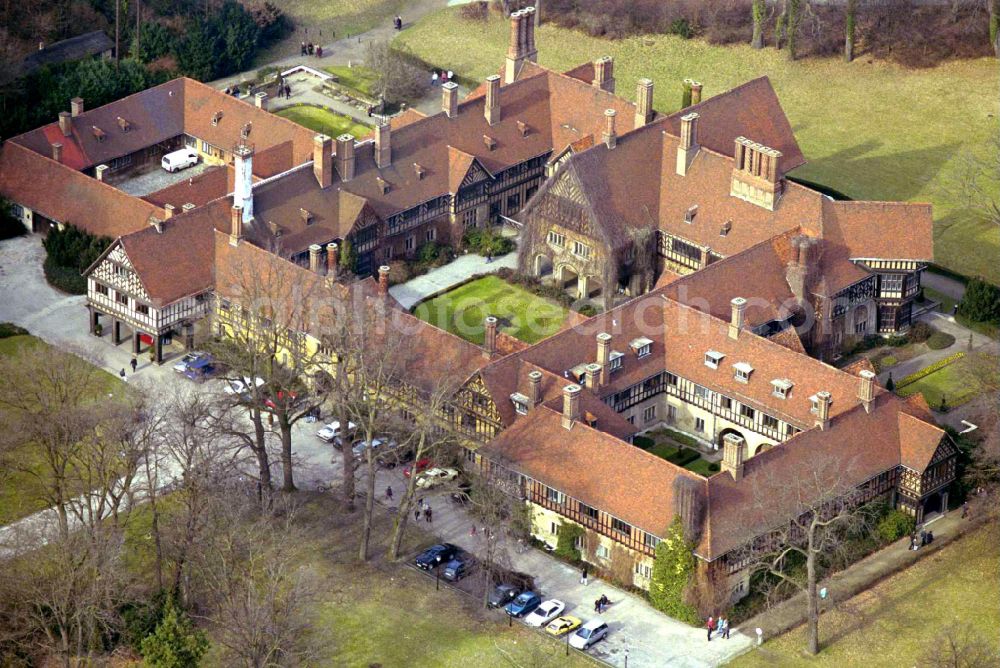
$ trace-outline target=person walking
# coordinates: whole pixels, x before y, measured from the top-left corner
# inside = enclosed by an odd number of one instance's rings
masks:
[[[304,56],[307,55],[307,49],[305,41],[302,41],[300,45],[300,55]]]
[[[419,506],[415,508],[414,509],[414,515],[415,521],[419,521],[421,511]]]
[[[387,500],[392,501],[393,497],[393,491],[391,487],[392,486],[387,486],[385,494],[387,499]]]
[[[969,509],[968,502],[967,501],[963,502],[962,507],[961,519],[965,519],[968,518],[969,513]]]
[[[138,362],[137,361],[137,357],[134,353],[131,359],[130,364],[133,373],[137,372],[136,371]]]
[[[595,613],[600,614],[601,610],[601,601],[600,599],[596,599],[594,603],[594,607]]]
[[[729,624],[729,620],[720,616],[719,625],[721,632],[721,637],[724,639],[729,639],[729,635],[730,629]]]
[[[433,86],[437,84],[439,78],[438,73],[436,70],[432,71],[431,80],[431,85]]]
[[[706,622],[707,636],[707,640],[711,641],[712,637],[712,633],[715,628],[715,622],[714,618],[710,616]]]
[[[124,366],[120,371],[119,375],[121,379],[123,382],[127,382],[126,372]]]
[[[476,534],[476,526],[474,523],[470,528],[470,536],[475,538]]]
[[[580,583],[587,587],[588,584],[588,570],[585,565],[582,569],[581,574]]]
[[[427,524],[428,523],[432,523],[432,511],[431,507],[427,506],[424,511]]]

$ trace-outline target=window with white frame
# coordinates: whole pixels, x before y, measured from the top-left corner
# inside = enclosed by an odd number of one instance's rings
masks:
[[[558,523],[557,523],[553,521],[551,522],[550,523],[550,534],[554,536],[558,535],[558,531],[559,527]]]
[[[726,410],[732,410],[733,406],[733,400],[729,397],[725,396],[721,396],[719,401],[720,407]]]
[[[707,367],[714,369],[718,369],[721,360],[726,356],[722,353],[714,350],[706,351],[704,362]]]
[[[595,549],[595,554],[598,558],[603,559],[610,559],[610,549],[606,545],[602,544],[598,544]]]
[[[647,580],[651,578],[652,570],[651,566],[642,562],[636,562],[635,567],[635,572],[639,577]]]
[[[579,257],[586,259],[590,257],[590,252],[591,250],[589,246],[579,241],[574,241],[573,248],[573,253]]]
[[[561,234],[553,230],[550,230],[547,237],[548,243],[556,246],[561,248],[565,247],[566,242],[566,238],[564,234]]]
[[[639,358],[645,357],[651,353],[651,346],[653,341],[644,337],[640,337],[630,341],[630,346]]]
[[[406,251],[410,251],[414,249],[416,240],[414,235],[411,235],[405,238],[404,247]]]
[[[644,422],[649,422],[655,419],[656,415],[656,405],[652,405],[647,407],[643,411],[643,418]]]
[[[557,490],[547,487],[546,490],[546,497],[549,502],[557,504],[562,504],[565,500],[565,495]]]
[[[623,521],[616,518],[612,518],[612,523],[611,527],[613,531],[630,535],[631,533],[631,526],[627,523]]]
[[[753,371],[753,367],[746,363],[742,362],[739,362],[733,365],[734,371],[734,378],[739,382],[748,383],[751,375]]]
[[[527,396],[519,393],[512,393],[510,398],[518,414],[528,414],[529,400]]]
[[[24,209],[21,205],[14,203],[10,203],[10,212],[12,216],[20,220],[24,218]]]
[[[771,381],[773,389],[772,390],[772,395],[779,398],[786,399],[794,384],[789,379],[775,379]]]
[[[462,218],[463,226],[467,228],[471,227],[475,227],[477,223],[477,209],[472,209],[464,212]]]
[[[595,508],[582,503],[579,504],[580,514],[586,517],[596,520],[599,518],[599,511]]]
[[[695,384],[693,389],[695,397],[706,400],[711,400],[712,396],[712,392],[707,388],[703,386]]]
[[[777,429],[779,424],[778,419],[772,416],[764,414],[766,415],[762,415],[762,424],[767,428],[773,429]]]
[[[755,418],[756,410],[746,405],[740,405],[740,413],[742,416],[752,420]]]
[[[105,296],[109,296],[109,291],[108,287],[102,284],[95,282],[95,290],[96,292]]]
[[[436,240],[436,228],[432,227],[425,231],[424,238],[424,242],[430,242]]]
[[[705,420],[702,418],[695,418],[695,430],[700,433],[705,433]]]
[[[623,361],[624,354],[618,351],[612,351],[609,357],[609,368],[611,372],[616,371],[621,369]]]
[[[643,532],[643,544],[647,547],[655,549],[660,541],[660,539],[653,535],[647,532]]]

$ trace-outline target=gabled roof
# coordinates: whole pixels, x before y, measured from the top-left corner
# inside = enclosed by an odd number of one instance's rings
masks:
[[[900,460],[901,464],[912,470],[920,472],[927,468],[947,434],[940,428],[904,412],[898,413],[900,441]]]
[[[97,55],[114,49],[114,42],[101,30],[97,30],[56,42],[30,54],[23,59],[21,66],[21,74],[26,75],[43,66],[80,60],[89,56]]]
[[[161,207],[167,204],[174,206],[176,213],[180,213],[184,205],[190,203],[199,207],[226,195],[230,190],[234,177],[232,166],[218,166],[207,169],[202,173],[188,179],[179,181],[158,191],[144,195],[142,199]]]

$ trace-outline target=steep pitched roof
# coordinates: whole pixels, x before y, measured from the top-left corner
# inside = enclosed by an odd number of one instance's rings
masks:
[[[927,468],[946,434],[943,430],[923,420],[901,411],[898,415],[900,440],[900,460],[903,465],[915,471],[922,471]]]
[[[163,209],[141,199],[130,196],[105,183],[100,182],[69,167],[12,142],[6,142],[0,149],[0,194],[59,223],[70,224],[96,235],[114,238],[146,227],[151,216],[163,218]]]
[[[169,204],[174,206],[176,212],[181,212],[183,205],[190,203],[199,207],[226,195],[230,190],[230,185],[233,179],[232,167],[223,166],[209,168],[200,174],[185,180],[179,181],[158,191],[146,195],[141,198],[160,207]]]
[[[21,66],[21,74],[25,75],[45,65],[56,64],[79,60],[91,56],[97,55],[114,49],[114,42],[101,30],[97,30],[56,42],[30,54],[23,59]]]

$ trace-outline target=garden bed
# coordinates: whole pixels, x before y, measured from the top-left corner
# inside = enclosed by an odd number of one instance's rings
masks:
[[[683,433],[667,428],[660,428],[636,437],[633,441],[635,445],[663,459],[703,476],[707,477],[712,475],[720,470],[719,464],[703,458],[701,452],[697,449],[699,445],[697,440]]]
[[[976,396],[1000,386],[1000,378],[990,376],[982,371],[986,369],[997,369],[997,356],[985,355],[967,355],[959,353],[901,380],[897,387],[897,394],[902,397],[912,396],[918,393],[922,394],[930,407],[936,410],[948,410],[968,402]]]
[[[334,112],[326,108],[313,105],[301,104],[276,111],[275,114],[318,132],[334,138],[347,132],[359,139],[371,133],[371,128],[358,122],[351,118]]]

